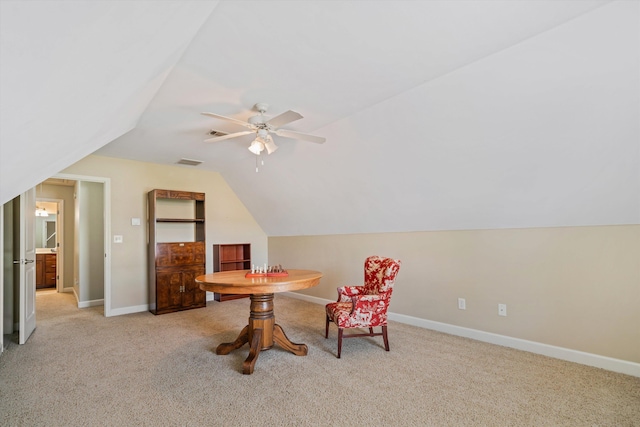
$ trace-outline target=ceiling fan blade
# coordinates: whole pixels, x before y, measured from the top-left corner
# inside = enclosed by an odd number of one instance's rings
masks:
[[[300,140],[308,141],[316,143],[324,143],[326,140],[326,138],[307,134],[297,132],[289,130],[279,129],[281,130],[275,130],[274,133],[279,136]]]
[[[301,114],[291,110],[289,110],[268,120],[266,123],[268,125],[274,129],[297,120],[298,120],[304,117]]]
[[[254,131],[243,131],[241,132],[233,133],[204,140],[204,142],[208,143],[215,142],[223,141],[224,140],[242,136],[245,135],[254,133]]]
[[[233,118],[228,117],[209,112],[202,112],[201,114],[232,122],[242,126],[254,129],[254,125],[251,124],[247,122]]]

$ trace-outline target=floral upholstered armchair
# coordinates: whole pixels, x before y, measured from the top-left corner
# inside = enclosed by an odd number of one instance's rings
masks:
[[[342,338],[383,336],[385,350],[389,351],[387,332],[387,310],[393,290],[393,286],[401,264],[400,260],[376,256],[366,258],[364,265],[364,286],[343,286],[337,288],[338,294],[338,301],[326,305],[326,325],[325,338],[328,338],[330,321],[338,326],[338,341],[337,358],[341,356]],[[343,334],[345,328],[368,328],[369,333]],[[381,327],[382,332],[374,333],[373,327]]]

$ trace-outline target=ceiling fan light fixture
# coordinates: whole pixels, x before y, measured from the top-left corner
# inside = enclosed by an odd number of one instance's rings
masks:
[[[265,149],[265,145],[259,137],[258,136],[251,144],[248,148],[253,154],[258,155]]]
[[[266,139],[264,145],[269,155],[270,154],[274,152],[278,149],[278,146],[274,143],[273,138],[269,135]]]

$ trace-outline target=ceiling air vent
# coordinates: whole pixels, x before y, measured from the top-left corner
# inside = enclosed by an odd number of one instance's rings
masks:
[[[228,134],[228,133],[223,132],[212,129],[208,134],[214,137],[224,136]]]
[[[192,166],[196,166],[199,165],[204,162],[203,161],[191,159],[183,158],[176,163],[179,164]]]

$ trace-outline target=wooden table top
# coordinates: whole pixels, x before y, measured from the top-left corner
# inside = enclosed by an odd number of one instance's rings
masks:
[[[198,276],[195,280],[199,285],[202,290],[224,294],[265,294],[298,290],[312,287],[317,285],[322,276],[321,272],[310,270],[297,270],[288,270],[289,275],[285,277],[260,277],[246,278],[245,274],[251,270],[241,270],[221,272]]]

